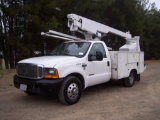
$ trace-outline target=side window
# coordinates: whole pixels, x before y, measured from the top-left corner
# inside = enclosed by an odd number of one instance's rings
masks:
[[[97,43],[93,44],[93,45],[91,49],[89,54],[93,54],[91,55],[96,56],[96,52],[99,51],[101,51],[103,55],[103,58],[106,58],[106,53],[104,47],[102,43]]]

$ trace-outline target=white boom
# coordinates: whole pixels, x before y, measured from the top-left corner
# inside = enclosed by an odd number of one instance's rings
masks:
[[[51,30],[48,31],[50,32],[43,33],[45,32],[41,32],[41,35],[47,36],[51,37],[58,38],[65,40],[71,41],[76,40],[83,40],[80,38],[76,37],[65,34]]]
[[[104,36],[108,33],[111,33],[122,37],[126,39],[126,45],[125,45],[120,48],[120,50],[135,51],[140,51],[139,41],[140,37],[139,36],[135,36],[134,39],[129,32],[123,32],[102,24],[94,21],[75,14],[68,14],[68,26],[70,29],[70,31],[76,31],[82,33],[85,37],[86,40],[90,40],[94,39],[92,37],[95,35],[100,38],[103,36]]]
[[[123,32],[102,24],[94,21],[75,14],[69,14],[67,15],[68,19],[68,26],[70,29],[70,31],[74,31],[79,32],[83,34],[85,38],[85,40],[96,40],[100,40],[100,38],[107,35],[107,33],[111,33],[122,37],[126,39],[126,44],[120,48],[118,49],[121,51],[140,51],[139,41],[140,37],[138,36],[132,37],[132,35],[128,32]],[[59,38],[65,40],[83,40],[83,39],[76,37],[75,37],[65,34],[51,30],[48,31],[50,32],[43,33],[45,32],[41,32],[41,35],[57,38]],[[93,36],[96,36],[96,38],[94,39],[93,38]]]
[[[112,33],[125,38],[131,38],[131,34],[128,32],[126,32],[126,33],[115,29],[110,27],[94,21],[83,17],[79,16],[75,14],[68,14],[68,26],[70,29],[70,31],[77,31],[83,33],[84,35],[86,34],[90,34],[90,37],[92,37],[94,35],[96,35],[98,37],[102,37],[103,34]],[[85,39],[89,39],[89,38],[87,38]],[[90,39],[93,39],[91,38]]]

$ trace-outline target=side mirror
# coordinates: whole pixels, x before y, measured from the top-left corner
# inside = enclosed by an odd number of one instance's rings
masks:
[[[101,51],[97,51],[96,54],[96,60],[98,61],[102,61],[103,59],[103,55]]]
[[[89,54],[88,57],[88,61],[93,61],[92,54]]]
[[[96,51],[96,55],[89,54],[88,57],[88,61],[102,61],[103,59],[103,55],[101,51]]]

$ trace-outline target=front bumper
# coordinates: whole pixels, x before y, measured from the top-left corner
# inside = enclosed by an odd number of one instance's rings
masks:
[[[52,80],[54,79],[35,79],[37,80],[32,79],[28,79],[19,77],[16,75],[14,77],[14,86],[19,89],[20,89],[20,85],[22,84],[27,85],[27,87],[26,91],[33,93],[40,94],[53,94],[58,93],[60,88],[63,81],[63,79],[62,78],[56,79]]]

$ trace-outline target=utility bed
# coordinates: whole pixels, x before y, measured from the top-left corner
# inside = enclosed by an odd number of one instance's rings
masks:
[[[145,67],[144,66],[144,52],[139,52],[123,51],[109,51],[111,58],[111,79],[117,80],[120,79],[124,78],[129,76],[130,72],[133,68],[137,68],[137,74],[139,74],[144,71]]]

